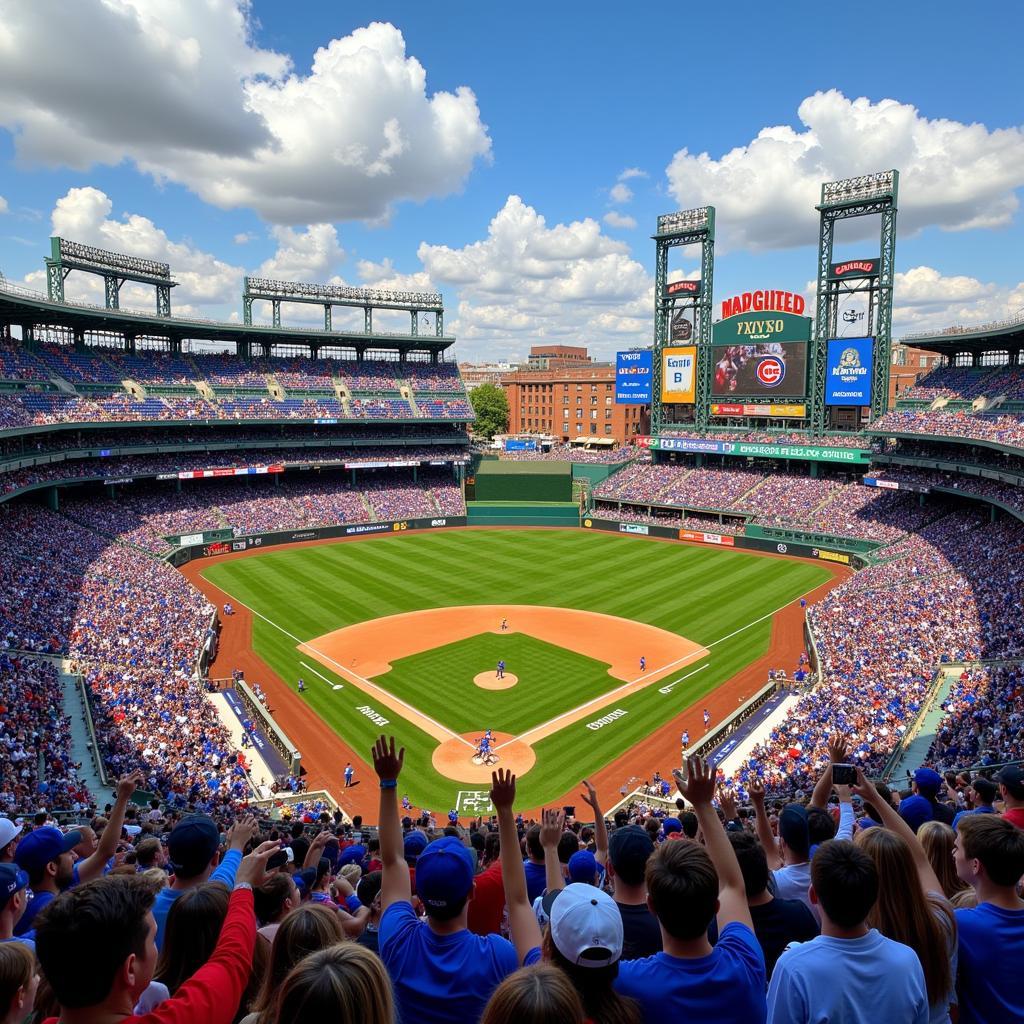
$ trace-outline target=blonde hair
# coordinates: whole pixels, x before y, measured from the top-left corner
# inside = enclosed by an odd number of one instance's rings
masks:
[[[355,943],[344,942],[309,955],[295,966],[283,981],[275,1005],[275,1024],[321,1024],[328,1020],[334,1024],[395,1024],[394,1002],[390,979],[379,957],[366,948]]]
[[[946,897],[952,899],[957,893],[971,887],[958,877],[953,856],[953,851],[956,835],[949,825],[940,821],[929,821],[919,827],[917,835]]]
[[[355,888],[362,876],[362,868],[357,864],[350,863],[343,866],[339,873],[343,877]]]
[[[562,970],[550,963],[542,963],[521,969],[510,975],[495,990],[485,1009],[480,1024],[583,1024],[585,1019],[582,1002],[573,984]]]
[[[5,1015],[9,1012],[12,1003],[20,990],[27,990],[31,984],[36,968],[34,955],[26,944],[16,941],[0,943],[0,1014]]]

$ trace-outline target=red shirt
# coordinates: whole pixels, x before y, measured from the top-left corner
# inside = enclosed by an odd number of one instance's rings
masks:
[[[478,935],[499,934],[505,906],[505,898],[500,861],[496,861],[475,877],[476,890],[468,905],[467,928]]]
[[[1007,809],[1002,816],[1020,829],[1024,830],[1024,807]]]
[[[228,911],[215,949],[209,960],[169,998],[147,1014],[122,1017],[122,1024],[214,1024],[232,1024],[251,973],[256,932],[252,890],[234,890],[230,897]],[[43,1024],[58,1024],[58,1018],[49,1018]]]

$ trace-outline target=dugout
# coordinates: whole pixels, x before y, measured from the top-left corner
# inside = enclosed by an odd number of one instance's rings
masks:
[[[572,464],[568,462],[544,461],[526,461],[522,462],[485,460],[480,462],[475,474],[475,500],[494,502],[510,501],[515,502],[572,502]]]

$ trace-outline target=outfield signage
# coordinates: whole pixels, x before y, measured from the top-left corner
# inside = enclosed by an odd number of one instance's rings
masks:
[[[697,348],[693,345],[666,347],[662,349],[662,402],[666,404],[693,404],[695,399]]]
[[[726,535],[681,529],[679,532],[679,539],[685,541],[703,543],[731,547],[735,546],[735,537],[732,535]]]
[[[242,467],[220,467],[208,469],[182,471],[170,473],[158,474],[154,477],[158,480],[187,479],[197,479],[217,477],[273,474],[284,472],[284,465],[272,465],[270,466]]]
[[[830,264],[828,276],[829,280],[841,280],[874,277],[879,276],[879,270],[880,262],[878,258],[856,259],[839,262],[834,262]]]
[[[865,464],[870,461],[871,451],[862,449],[822,446],[800,445],[756,444],[744,442],[733,442],[708,439],[657,436],[637,438],[639,446],[653,450],[703,453],[765,458],[803,459],[808,461]]]
[[[833,339],[827,342],[827,358],[825,399],[826,405],[839,406],[869,406],[871,401],[874,339],[870,337]]]
[[[666,283],[664,291],[665,295],[670,298],[691,297],[697,297],[701,295],[702,289],[702,282],[699,278],[698,280],[683,280]]]
[[[878,478],[864,477],[861,482],[866,486],[884,489],[908,491],[918,493],[926,494],[931,492],[930,486],[921,484]]]
[[[728,417],[733,416],[775,418],[805,418],[807,414],[806,404],[798,403],[780,404],[712,403],[710,407],[712,416]]]
[[[724,320],[741,314],[771,311],[799,316],[804,312],[806,305],[804,297],[800,294],[782,290],[755,290],[746,292],[724,300],[722,304],[722,319]]]
[[[636,350],[616,353],[615,400],[616,404],[638,405],[650,404],[652,399],[653,352],[649,350]]]
[[[504,451],[536,451],[537,447],[536,439],[532,439],[506,438],[504,442]]]
[[[619,522],[619,532],[640,535],[649,535],[649,528],[647,524],[642,524],[623,522]]]

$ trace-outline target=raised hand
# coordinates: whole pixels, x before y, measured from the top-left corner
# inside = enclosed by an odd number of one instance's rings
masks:
[[[679,768],[673,771],[680,794],[694,806],[707,805],[711,804],[715,794],[716,772],[704,759],[696,755],[691,755],[687,760],[687,772],[685,776]]]
[[[247,883],[256,888],[266,880],[266,867],[268,859],[273,853],[281,848],[280,840],[272,840],[263,843],[247,856],[242,859],[236,874],[236,884]]]
[[[589,780],[585,779],[581,783],[584,788],[584,792],[580,794],[580,798],[594,810],[595,814],[600,814],[600,808],[598,798],[594,787]]]
[[[545,808],[542,812],[540,839],[542,847],[557,847],[565,830],[565,812],[555,808]]]
[[[227,833],[229,848],[242,850],[251,839],[256,835],[258,828],[256,819],[252,814],[248,814],[235,821]]]
[[[516,776],[508,770],[498,769],[492,773],[492,787],[490,793],[490,801],[497,811],[505,809],[511,811],[514,803],[516,792]]]
[[[719,805],[725,817],[726,821],[731,821],[737,819],[737,806],[735,794],[723,787],[719,787],[718,794],[718,799]]]
[[[839,764],[846,763],[847,755],[848,751],[846,739],[839,732],[835,732],[828,742],[828,749],[829,759],[831,764]]]
[[[117,786],[117,800],[127,801],[138,787],[139,789],[145,782],[145,776],[141,770],[136,770],[118,780]]]
[[[748,783],[747,789],[751,800],[755,805],[764,803],[766,794],[764,785],[761,779],[755,778]]]
[[[395,781],[399,777],[404,761],[404,747],[400,748],[396,755],[395,741],[394,737],[386,737],[382,735],[375,743],[372,749],[371,754],[375,772],[381,781]]]

